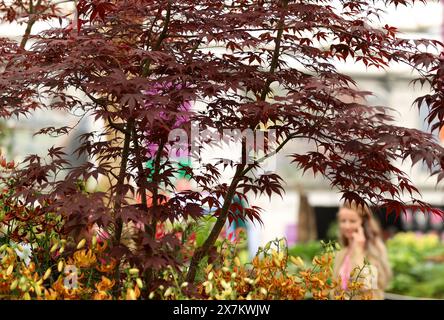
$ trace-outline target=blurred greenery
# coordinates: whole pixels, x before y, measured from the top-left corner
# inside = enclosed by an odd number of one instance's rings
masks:
[[[313,258],[317,255],[323,254],[322,253],[323,247],[319,240],[315,240],[317,241],[309,241],[311,242],[297,244],[288,248],[288,254],[291,256],[297,257],[297,256],[301,257],[304,261],[312,261]]]
[[[392,267],[394,276],[386,291],[415,297],[433,298],[444,299],[444,246],[440,241],[438,236],[434,234],[418,235],[412,232],[397,233],[392,239],[387,241],[387,246],[390,263]]]
[[[337,241],[338,239],[339,230],[338,229],[338,223],[336,220],[329,225],[326,235],[327,240]]]
[[[214,224],[216,223],[217,219],[216,217],[208,215],[203,217],[202,218],[197,225],[195,230],[196,232],[196,243],[198,247],[202,246],[212,229]]]

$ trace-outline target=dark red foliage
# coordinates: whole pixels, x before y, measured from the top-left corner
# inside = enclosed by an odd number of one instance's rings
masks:
[[[60,6],[61,1],[39,0],[0,0],[0,21],[12,22],[16,22],[24,24],[27,24],[30,18],[34,21],[43,20],[48,20],[52,18],[58,18],[63,16]]]
[[[115,1],[81,0],[78,4],[77,31],[72,27],[47,30],[32,38],[35,42],[27,49],[4,39],[0,41],[0,63],[6,66],[0,76],[0,117],[24,116],[36,109],[82,110],[95,118],[107,121],[105,131],[87,133],[80,137],[81,147],[75,152],[97,160],[72,169],[63,181],[54,180],[55,174],[69,168],[61,148],[51,148],[46,159],[30,155],[14,174],[16,194],[25,204],[36,201],[51,201],[51,210],[58,210],[69,219],[68,228],[96,223],[114,231],[116,255],[129,257],[147,269],[182,263],[174,259],[178,243],[176,236],[155,238],[158,222],[201,218],[205,206],[212,208],[218,221],[203,247],[199,249],[191,262],[189,279],[194,280],[193,270],[203,256],[209,253],[225,221],[234,218],[260,220],[259,207],[243,209],[231,202],[236,195],[246,200],[246,193],[282,194],[281,178],[275,174],[259,174],[261,163],[200,163],[199,168],[182,168],[196,185],[196,192],[184,191],[172,194],[178,167],[168,156],[173,143],[167,139],[170,130],[177,127],[178,118],[186,119],[178,126],[190,134],[191,122],[198,122],[201,130],[248,129],[256,131],[264,124],[276,130],[278,142],[277,151],[293,139],[302,139],[315,144],[312,152],[288,155],[300,169],[322,175],[348,200],[384,206],[398,215],[409,207],[426,212],[443,213],[416,199],[417,191],[405,173],[395,166],[395,161],[410,158],[414,163],[423,162],[442,179],[443,149],[429,133],[396,126],[384,107],[368,106],[364,99],[371,93],[358,90],[350,76],[339,73],[332,63],[336,60],[353,61],[368,67],[385,68],[392,62],[404,63],[421,72],[418,81],[432,84],[432,93],[417,100],[418,105],[426,104],[430,111],[429,122],[439,120],[431,129],[439,129],[444,123],[443,92],[444,71],[441,57],[422,49],[421,43],[440,52],[442,44],[437,41],[404,39],[397,36],[397,28],[387,25],[380,29],[371,27],[367,19],[377,19],[378,12],[371,1],[339,1],[340,7],[332,7],[330,1],[235,0],[230,3],[217,0],[137,0]],[[120,243],[121,227],[127,220],[145,225],[145,232],[136,239],[141,250],[134,253],[124,249]],[[76,188],[78,180],[109,178],[113,183],[109,192],[88,194]],[[9,21],[28,16],[18,8],[18,1],[10,8],[0,2],[1,19]],[[221,182],[221,175],[228,165],[235,169],[235,174],[228,184]],[[68,134],[72,127],[41,129],[40,134]],[[183,104],[201,101],[202,111],[184,110]],[[142,203],[136,206],[128,200],[137,194],[141,195]],[[385,4],[406,5],[415,1],[393,0]],[[88,98],[82,99],[67,88],[75,88]],[[40,18],[57,14],[49,7]],[[403,192],[412,196],[408,203],[401,200]],[[216,44],[222,49],[217,52],[205,49]],[[148,160],[153,164],[149,169],[144,165]],[[242,141],[243,155],[248,150]],[[192,141],[203,147],[203,141]]]

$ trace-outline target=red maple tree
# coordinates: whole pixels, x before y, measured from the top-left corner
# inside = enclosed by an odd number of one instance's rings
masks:
[[[418,82],[430,84],[431,93],[417,99],[418,105],[426,104],[430,109],[429,122],[436,121],[431,130],[437,130],[444,124],[442,57],[435,53],[442,49],[442,43],[432,40],[412,40],[399,37],[394,26],[376,27],[368,22],[377,20],[378,14],[372,1],[339,1],[337,7],[324,0],[200,0],[127,0],[123,1],[79,0],[77,7],[77,19],[67,27],[52,28],[31,37],[31,27],[37,20],[59,17],[57,7],[44,0],[16,0],[9,6],[0,0],[1,20],[10,21],[23,18],[28,27],[21,44],[0,38],[0,62],[3,67],[0,79],[0,117],[27,116],[36,109],[82,110],[86,114],[106,122],[103,132],[90,132],[79,137],[81,146],[76,152],[97,160],[72,168],[67,162],[62,148],[51,148],[46,159],[36,155],[29,155],[13,174],[15,197],[25,204],[50,203],[44,209],[60,212],[67,221],[66,228],[83,228],[94,223],[113,231],[115,257],[128,259],[142,268],[150,280],[156,280],[156,270],[169,264],[188,267],[187,281],[194,282],[199,262],[210,253],[227,219],[238,218],[260,220],[259,207],[241,208],[232,200],[236,197],[246,200],[247,193],[282,193],[281,177],[274,173],[258,174],[262,163],[271,153],[252,163],[247,162],[247,141],[238,137],[244,160],[229,165],[236,170],[229,184],[220,182],[227,163],[200,163],[199,168],[181,167],[196,185],[195,191],[185,190],[167,199],[163,191],[174,191],[174,178],[179,169],[168,156],[173,144],[168,138],[170,130],[177,125],[178,116],[184,118],[179,127],[190,133],[192,123],[197,121],[202,129],[212,129],[222,134],[224,129],[259,131],[262,126],[276,131],[277,143],[273,152],[279,152],[290,140],[303,139],[314,143],[315,149],[309,153],[289,155],[297,167],[322,175],[349,200],[381,206],[398,215],[408,208],[439,214],[443,213],[415,197],[416,189],[405,172],[395,166],[395,161],[410,158],[414,163],[421,161],[442,180],[443,150],[430,133],[396,126],[386,108],[367,105],[365,98],[371,93],[359,90],[352,78],[339,72],[333,63],[338,60],[360,63],[370,68],[388,68],[391,62],[406,64],[418,72]],[[208,204],[218,219],[202,247],[196,248],[191,262],[178,261],[174,252],[180,244],[174,234],[156,239],[156,227],[159,222],[188,218],[199,219]],[[122,226],[129,221],[145,224],[145,232],[137,238],[140,250],[133,252],[121,243]],[[78,188],[78,182],[91,178],[105,177],[113,181],[110,191],[86,193]],[[43,128],[40,134],[68,134],[73,128]],[[182,108],[183,103],[199,101],[203,107],[199,110]],[[140,194],[141,205],[129,204],[127,194]],[[384,0],[383,4],[408,5],[414,0]],[[62,182],[52,179],[55,173],[69,169],[69,173]],[[67,90],[72,88],[85,95],[85,100]],[[403,192],[412,195],[409,203],[401,200]],[[147,152],[147,145],[156,145],[154,155]],[[212,45],[224,49],[218,52],[207,49]],[[200,147],[212,141],[198,141]],[[116,158],[120,164],[114,168]]]

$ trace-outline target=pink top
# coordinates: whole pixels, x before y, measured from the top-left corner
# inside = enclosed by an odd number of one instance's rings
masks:
[[[347,253],[345,256],[344,260],[339,271],[339,274],[341,278],[342,285],[342,289],[345,290],[347,289],[348,280],[350,276],[351,270],[351,264],[350,257],[350,253]]]

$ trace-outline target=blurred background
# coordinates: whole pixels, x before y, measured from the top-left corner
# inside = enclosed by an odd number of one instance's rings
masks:
[[[264,209],[262,216],[263,225],[249,223],[243,226],[248,234],[248,252],[251,257],[258,248],[273,239],[285,237],[290,245],[290,253],[310,260],[321,248],[319,240],[335,240],[337,235],[336,215],[341,194],[331,189],[328,182],[309,173],[304,175],[296,169],[284,155],[296,151],[300,153],[310,147],[302,142],[287,145],[281,154],[276,157],[277,172],[285,181],[285,197],[274,196],[270,199],[266,196],[250,199],[250,205],[255,205]],[[388,290],[393,293],[418,297],[444,298],[444,242],[443,223],[441,218],[411,213],[401,217],[390,216],[386,217],[385,212],[379,210],[376,214],[383,230],[395,276]],[[103,124],[76,115],[53,111],[49,113],[41,111],[26,119],[0,121],[0,144],[3,154],[7,154],[8,159],[19,161],[29,153],[42,154],[54,144],[67,146],[69,152],[77,147],[75,137],[84,132],[100,128]],[[413,87],[409,82],[416,77],[408,69],[398,65],[392,66],[389,71],[370,69],[350,63],[338,63],[337,67],[355,79],[362,90],[367,90],[375,93],[369,100],[369,104],[389,106],[395,110],[394,114],[400,125],[427,131],[427,125],[424,120],[426,116],[426,109],[419,110],[412,105],[415,98],[427,92],[428,88]],[[443,2],[431,1],[427,5],[419,4],[406,8],[390,7],[381,18],[382,22],[399,28],[400,35],[407,38],[430,38],[443,40]],[[429,178],[424,166],[417,164],[412,168],[407,160],[402,166],[422,194],[423,200],[435,206],[444,209],[444,194],[441,186],[437,187],[435,178]],[[54,139],[44,136],[32,136],[38,129],[45,126],[55,126],[72,125],[80,121],[79,129],[68,137]],[[24,31],[25,26],[6,24],[0,24],[0,37],[9,37],[19,40]],[[36,24],[32,33],[36,33],[59,23],[49,21]],[[74,10],[72,4],[66,3],[66,11]],[[436,134],[437,139],[444,142],[444,135]],[[76,164],[87,159],[70,159]],[[234,228],[227,226],[227,233]]]

